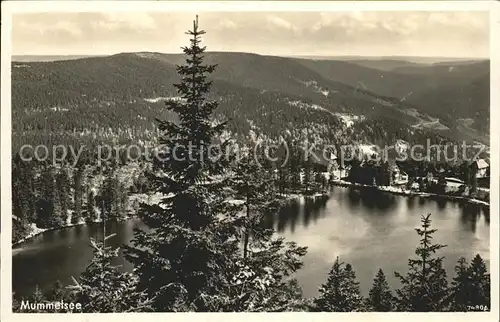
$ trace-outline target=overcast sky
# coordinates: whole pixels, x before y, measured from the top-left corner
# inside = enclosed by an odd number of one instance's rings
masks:
[[[207,32],[203,39],[209,51],[239,51],[278,55],[321,55],[400,56],[489,57],[489,15],[485,12],[334,12],[323,13],[307,12],[302,13],[282,12],[221,12],[207,12],[199,15],[200,26]],[[17,14],[13,16],[13,55],[68,55],[111,54],[121,52],[150,51],[171,53],[180,51],[180,47],[188,43],[188,36],[183,33],[192,26],[193,13],[139,13],[122,12],[105,14],[89,13],[67,13]]]

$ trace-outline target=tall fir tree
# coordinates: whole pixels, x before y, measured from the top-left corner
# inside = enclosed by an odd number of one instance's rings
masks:
[[[51,166],[48,165],[43,168],[41,178],[41,197],[37,203],[37,225],[40,227],[45,228],[60,227],[63,223],[63,219],[61,215],[61,209],[54,177],[54,172]]]
[[[35,285],[35,289],[31,295],[27,298],[22,298],[21,301],[18,300],[13,297],[13,301],[12,306],[13,312],[24,313],[28,312],[31,313],[49,313],[41,307],[48,301],[48,300],[39,286],[40,285]],[[31,304],[35,304],[35,308],[33,309],[29,308],[28,311],[21,306],[23,301],[26,301]]]
[[[266,177],[266,182],[267,196],[272,200],[276,199],[278,191],[278,172],[276,164],[276,160],[274,159],[276,150],[274,151],[272,156],[269,151],[265,148],[261,148],[259,149],[255,149],[255,153],[256,157],[260,156],[259,159],[260,159],[259,163],[261,163],[261,169],[260,173],[264,174]]]
[[[98,205],[99,207],[104,206],[103,214],[107,214],[108,218],[117,218],[121,215],[119,214],[120,206],[120,195],[121,191],[119,181],[113,173],[109,173],[104,181],[103,186],[101,190],[101,195],[99,199],[102,204]]]
[[[323,312],[344,312],[361,311],[363,308],[362,298],[359,289],[359,284],[356,280],[355,274],[351,265],[340,262],[338,257],[337,257],[328,275],[326,283],[321,286],[319,290],[320,295],[314,299],[313,310]]]
[[[66,294],[65,290],[62,284],[58,279],[54,284],[51,290],[49,295],[49,299],[53,301],[60,301],[65,299]]]
[[[313,167],[312,160],[306,155],[307,160],[304,160],[303,171],[302,176],[303,174],[303,181],[302,179],[305,194],[307,195],[312,194],[314,193],[313,184],[314,184]]]
[[[240,188],[252,186],[252,190],[242,189],[243,194],[248,196],[250,211],[257,213],[248,220],[242,206],[234,203],[235,187],[230,164],[231,158],[227,158],[228,140],[216,145],[223,158],[213,157],[215,139],[220,141],[226,124],[214,121],[213,113],[218,105],[217,101],[208,100],[210,84],[206,77],[215,70],[215,66],[203,64],[204,47],[200,47],[200,36],[205,32],[198,29],[197,19],[192,30],[187,33],[192,36],[190,47],[182,48],[187,57],[185,64],[177,67],[182,82],[175,85],[182,100],[167,101],[167,108],[178,115],[178,122],[159,121],[159,128],[164,134],[159,142],[166,150],[159,151],[159,157],[153,159],[155,172],[149,180],[154,190],[164,196],[159,205],[143,205],[139,215],[150,231],[136,230],[132,245],[126,249],[126,258],[133,263],[140,280],[140,288],[147,291],[154,300],[153,309],[157,311],[247,311],[292,310],[300,303],[300,292],[289,276],[303,265],[299,258],[304,255],[305,249],[276,237],[271,230],[262,229],[262,193],[256,193],[261,183],[236,185]],[[250,172],[248,168],[239,172],[247,177]]]
[[[41,288],[37,285],[36,284],[35,289],[31,297],[31,302],[36,303],[45,303],[47,300]],[[43,312],[43,310],[39,311],[42,312]]]
[[[470,288],[471,304],[475,307],[487,307],[489,311],[491,303],[491,284],[490,275],[487,271],[486,265],[484,261],[478,253],[473,259],[470,264],[468,270],[468,274],[470,278]]]
[[[470,278],[468,270],[467,263],[465,258],[461,257],[457,262],[457,264],[455,267],[455,276],[454,276],[450,286],[450,296],[449,300],[450,304],[450,310],[458,312],[459,311],[464,312],[469,311],[468,306],[471,305]]]
[[[92,190],[89,190],[87,194],[87,198],[85,214],[86,221],[91,222],[97,222],[99,218],[98,218],[96,210],[96,198]]]
[[[138,290],[139,279],[135,274],[120,272],[119,267],[112,265],[112,261],[119,257],[119,249],[110,247],[106,245],[106,241],[115,236],[104,233],[104,237],[102,243],[91,238],[91,245],[93,249],[93,259],[86,269],[77,280],[73,279],[75,284],[70,287],[73,293],[74,302],[82,304],[82,312],[87,313],[133,312],[144,312],[151,311],[151,306],[152,300],[147,296],[146,292]],[[104,228],[107,223],[103,223]]]
[[[215,123],[212,118],[213,112],[218,106],[218,102],[207,98],[211,83],[206,77],[215,70],[216,65],[203,65],[203,53],[206,47],[201,47],[200,36],[206,32],[199,29],[197,19],[191,31],[186,32],[191,36],[190,46],[183,48],[186,58],[185,64],[176,67],[182,81],[175,85],[181,100],[167,102],[167,109],[177,114],[179,122],[159,121],[158,129],[163,133],[159,143],[164,149],[158,152],[158,157],[153,160],[157,174],[153,174],[150,179],[153,189],[164,196],[160,205],[144,205],[139,214],[143,222],[149,227],[150,231],[136,230],[132,244],[127,248],[126,255],[127,259],[134,264],[136,271],[140,278],[140,286],[155,298],[154,309],[158,311],[204,311],[219,310],[218,306],[221,301],[220,289],[227,285],[228,281],[221,268],[234,262],[234,257],[239,255],[239,239],[235,237],[235,229],[230,222],[237,208],[228,201],[229,193],[225,187],[229,186],[224,173],[227,168],[226,160],[214,158],[209,148],[214,137],[221,135],[226,123]],[[227,144],[223,143],[219,145],[221,151],[225,151]]]
[[[12,192],[13,194],[12,198],[13,208],[18,207],[19,218],[23,218],[29,222],[34,222],[36,218],[35,209],[35,200],[34,175],[33,166],[32,162],[23,161],[17,153],[13,160],[12,183]]]
[[[301,184],[301,174],[302,154],[300,149],[297,143],[291,140],[289,140],[287,144],[289,149],[289,154],[286,156],[288,157],[287,162],[289,169],[290,186],[292,189],[296,189],[300,188]]]
[[[56,176],[57,197],[60,203],[61,219],[62,223],[67,223],[68,219],[68,213],[70,205],[70,180],[68,174],[68,170],[66,167],[62,167],[59,172]]]
[[[450,296],[449,300],[450,304],[450,311],[460,312],[465,312],[473,310],[489,310],[490,306],[490,276],[487,272],[486,266],[483,260],[479,254],[477,254],[468,266],[464,257],[459,259],[455,268],[455,275],[452,281],[450,289]]]
[[[392,311],[394,299],[384,273],[380,268],[374,279],[372,287],[369,292],[368,297],[365,302],[366,306],[369,311],[382,312],[387,312]]]
[[[313,168],[314,178],[314,182],[318,191],[324,191],[326,187],[326,179],[319,166],[317,166]]]
[[[276,237],[273,230],[264,227],[265,216],[278,210],[272,203],[273,200],[269,194],[269,190],[272,184],[273,168],[264,168],[259,165],[266,163],[259,155],[250,155],[237,163],[234,176],[232,181],[236,191],[236,196],[243,200],[245,214],[242,220],[233,222],[235,225],[241,227],[243,232],[243,258],[236,262],[237,271],[230,274],[231,285],[225,289],[229,302],[224,305],[223,310],[238,311],[291,311],[300,310],[305,308],[300,287],[290,276],[304,265],[300,259],[306,252],[306,248],[298,246],[294,243],[286,243],[283,238]]]
[[[418,312],[441,311],[445,310],[446,306],[446,300],[448,296],[448,286],[446,277],[446,273],[443,267],[443,257],[436,257],[435,253],[447,245],[435,244],[432,241],[433,234],[438,230],[431,228],[431,214],[421,216],[421,228],[416,229],[417,234],[421,237],[420,242],[415,251],[417,257],[413,259],[409,259],[409,270],[405,276],[395,271],[395,276],[400,280],[402,287],[396,291],[397,295],[397,309],[400,311],[414,311]]]
[[[119,194],[117,202],[119,206],[118,207],[118,219],[122,219],[127,218],[128,214],[129,204],[129,191],[123,183],[119,183]]]
[[[258,228],[259,220],[267,208],[269,202],[271,201],[268,194],[271,185],[271,181],[268,174],[263,171],[259,162],[256,162],[255,157],[250,154],[245,156],[237,162],[234,171],[235,172],[231,179],[231,183],[236,192],[235,197],[243,202],[245,215],[240,223],[243,230],[243,258],[246,259],[248,255],[252,230]]]
[[[12,241],[17,242],[29,234],[29,224],[33,222],[30,218],[30,212],[28,184],[24,181],[26,172],[24,164],[19,155],[17,153],[16,156],[13,160],[12,171]]]
[[[73,184],[74,198],[74,209],[72,217],[72,223],[76,224],[76,223],[80,222],[83,217],[83,192],[82,185],[84,181],[84,167],[82,164],[78,164],[74,172]]]
[[[290,171],[288,165],[283,163],[285,163],[285,158],[281,156],[279,160],[276,162],[278,162],[277,169],[277,177],[278,193],[282,195],[285,195],[290,187],[291,179]]]

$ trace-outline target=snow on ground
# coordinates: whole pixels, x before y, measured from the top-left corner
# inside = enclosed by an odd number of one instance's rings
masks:
[[[39,234],[40,234],[50,229],[42,228],[38,228],[36,224],[34,223],[32,223],[30,227],[30,231],[31,231],[25,239],[27,239]]]
[[[156,103],[160,101],[182,101],[183,99],[182,97],[176,96],[172,96],[168,97],[164,97],[148,98],[144,98],[144,101],[151,103]]]
[[[433,193],[422,192],[409,189],[403,186],[373,186],[362,184],[353,183],[348,181],[340,180],[335,180],[334,182],[341,185],[349,186],[362,187],[366,187],[375,188],[380,191],[402,195],[413,196],[428,197],[435,196],[455,200],[459,200],[481,205],[490,206],[489,202],[483,201],[478,199],[470,198],[462,196],[446,195],[441,195]]]
[[[57,106],[53,106],[55,107],[52,107],[49,109],[55,112],[66,112],[70,110],[68,108],[64,108]]]
[[[395,144],[395,150],[398,152],[400,152],[408,150],[410,148],[410,144],[404,140],[398,139]]]
[[[360,115],[356,115],[344,113],[335,113],[333,114],[340,118],[342,122],[347,126],[345,127],[350,127],[357,122],[363,120],[364,118],[364,116]]]
[[[29,226],[28,230],[29,228],[30,233],[26,235],[26,236],[15,243],[12,244],[12,246],[20,244],[44,232],[50,230],[48,229],[40,228],[39,229],[35,223],[33,223]],[[13,249],[13,254],[15,253]]]
[[[358,81],[358,84],[361,85],[361,86],[363,89],[368,90],[368,88],[362,81]]]
[[[236,205],[242,205],[246,202],[244,200],[234,199],[227,201],[231,204]]]
[[[333,114],[330,111],[319,105],[315,104],[308,104],[303,102],[299,100],[295,100],[297,101],[288,101],[288,104],[291,106],[298,107],[302,109],[311,109],[324,111]]]
[[[379,152],[376,148],[376,145],[364,144],[360,144],[356,147],[358,147],[360,151],[363,155],[367,155],[372,156],[370,155],[377,154],[377,156]]]
[[[136,53],[137,56],[143,58],[157,58],[157,55],[154,53],[144,52],[143,52]]]
[[[328,113],[337,117],[344,123],[346,127],[350,127],[356,122],[364,120],[364,116],[362,115],[356,115],[345,113],[336,113],[332,112],[325,108],[319,105],[315,104],[311,104],[305,103],[299,100],[294,100],[296,101],[288,101],[288,105],[296,107],[303,109],[310,109],[322,111]]]
[[[311,104],[308,106],[312,109],[316,110],[320,110],[324,111],[329,112],[328,110],[316,104]]]
[[[455,178],[446,177],[445,179],[446,181],[446,185],[449,187],[458,189],[461,186],[465,184],[462,180]]]
[[[364,120],[364,116],[362,115],[356,115],[345,113],[334,113],[323,107],[319,105],[315,104],[311,104],[305,103],[299,100],[294,100],[296,101],[288,101],[288,105],[296,107],[303,109],[310,109],[323,111],[339,118],[346,126],[346,127],[350,127],[351,126],[356,122]]]
[[[143,203],[150,205],[159,204],[161,200],[169,196],[167,195],[166,197],[163,193],[155,192],[157,193],[149,194],[143,193],[131,194],[129,197],[129,202],[131,205]]]
[[[330,179],[330,176],[333,175],[333,179],[335,180],[339,180],[344,177],[346,176],[347,172],[344,170],[334,170],[327,174],[327,179]]]
[[[395,105],[395,104],[379,98],[377,98],[372,101],[380,104],[384,106],[391,107]]]
[[[328,97],[329,93],[329,91],[324,89],[322,89],[318,91],[326,97]]]
[[[14,245],[20,244],[34,237],[47,231],[80,225],[85,224],[85,220],[82,218],[76,223],[72,223],[72,211],[68,212],[68,217],[67,221],[65,225],[61,227],[47,228],[40,228],[33,222],[29,228],[30,232],[25,238],[20,240],[16,243]],[[133,214],[138,209],[135,209],[141,202],[152,205],[153,204],[158,204],[165,196],[160,193],[153,194],[134,194],[129,196],[129,209]],[[97,206],[95,209],[98,216],[95,222],[101,222],[100,210]]]
[[[141,167],[138,162],[133,161],[135,162],[130,162],[116,170],[116,175],[120,183],[124,184],[126,188],[130,187],[134,184],[134,180],[139,177],[141,171]]]
[[[97,174],[93,177],[92,178],[88,178],[89,180],[89,189],[92,193],[95,196],[99,194],[102,188],[103,184],[105,180],[105,176],[102,174]]]
[[[314,92],[319,93],[327,97],[331,94],[329,93],[334,93],[337,91],[329,91],[329,90],[318,85],[317,81],[313,80],[309,80],[311,81],[299,81],[303,84],[307,86],[305,87],[312,87],[314,91]]]
[[[347,115],[339,115],[339,117],[346,126],[347,127],[351,127],[354,123],[353,119],[351,119],[353,118]]]

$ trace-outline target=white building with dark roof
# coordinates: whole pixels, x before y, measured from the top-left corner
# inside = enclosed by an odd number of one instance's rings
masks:
[[[484,178],[488,176],[489,164],[483,159],[478,159],[474,161],[473,161],[470,166],[473,170],[475,172],[476,178]]]

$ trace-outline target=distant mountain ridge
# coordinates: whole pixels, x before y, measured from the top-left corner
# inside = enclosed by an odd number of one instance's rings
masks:
[[[479,61],[488,60],[488,58],[468,57],[437,57],[427,56],[429,57],[421,56],[373,56],[351,55],[336,55],[332,56],[310,55],[291,55],[286,57],[297,58],[309,59],[318,60],[332,60],[355,61],[385,61],[402,62],[416,64],[424,64],[447,63],[454,63],[470,61]]]
[[[64,60],[73,60],[85,58],[96,57],[103,57],[107,55],[13,55],[12,57],[12,61],[15,62],[48,62]]]
[[[432,132],[455,136],[455,118],[472,119],[471,126],[486,131],[484,125],[489,117],[489,94],[489,62],[477,62],[465,65],[414,66],[408,63],[403,72],[390,72],[358,65],[352,62],[310,60],[244,53],[208,52],[205,56],[205,62],[219,65],[213,76],[213,94],[221,100],[220,112],[235,121],[233,129],[243,135],[251,130],[267,135],[278,136],[280,131],[310,129],[313,123],[318,128],[326,126],[321,132],[321,136],[328,136],[328,127],[336,128],[339,136],[344,130],[339,125],[345,115],[362,115],[364,119],[384,118],[405,126],[432,124]],[[78,128],[87,123],[80,121],[88,119],[89,124],[111,126],[117,119],[128,124],[151,122],[158,114],[165,115],[157,98],[176,96],[173,84],[179,80],[174,66],[184,61],[183,55],[145,52],[116,54],[111,56],[89,57],[38,62],[12,62],[13,130],[26,131],[34,127],[45,127],[39,122],[43,114],[47,125],[57,129],[58,116],[53,111],[64,111],[68,116],[64,129]],[[457,110],[447,105],[454,103],[444,99],[442,107],[440,94],[454,93],[455,101],[469,102]],[[435,103],[425,102],[426,93],[431,93]],[[469,88],[468,84],[475,84],[472,91],[461,91],[456,88]],[[439,126],[440,120],[446,121],[446,126]],[[403,96],[414,89],[414,94]],[[450,66],[455,70],[450,73]],[[482,77],[483,81],[475,82]]]
[[[407,56],[337,56],[305,55],[274,55],[277,57],[294,58],[318,60],[330,60],[353,61],[359,63],[371,61],[388,61],[396,63],[415,64],[419,64],[462,63],[484,61],[489,59],[485,58],[463,57],[429,57]],[[12,62],[25,62],[68,60],[83,58],[96,57],[112,56],[116,54],[98,54],[94,55],[88,54],[84,54],[80,55],[12,55]],[[208,51],[207,53],[233,53],[238,54],[243,52]],[[162,53],[168,55],[173,55],[180,54],[182,53]],[[271,56],[273,55],[257,54],[264,56]]]

